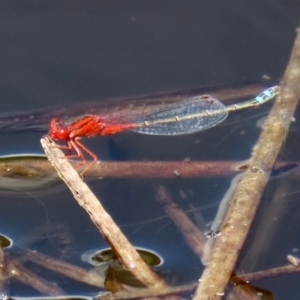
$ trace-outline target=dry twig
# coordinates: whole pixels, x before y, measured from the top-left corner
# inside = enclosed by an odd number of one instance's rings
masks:
[[[41,141],[43,147],[48,158],[56,169],[60,177],[61,177],[72,192],[79,205],[83,207],[88,213],[96,226],[102,235],[111,246],[115,254],[126,268],[143,284],[147,287],[159,288],[168,286],[164,282],[143,260],[124,235],[108,213],[104,209],[100,202],[85,183],[82,180],[66,158],[61,158],[65,156],[59,148],[53,147],[53,143],[48,136],[44,136]]]
[[[216,240],[215,247],[213,251],[207,267],[204,271],[198,288],[195,295],[194,299],[201,300],[206,300],[219,299],[224,293],[227,284],[230,278],[240,250],[246,237],[264,189],[269,179],[270,172],[275,162],[278,153],[286,137],[288,130],[291,121],[300,96],[300,32],[299,32],[292,52],[291,57],[281,84],[281,92],[264,125],[258,142],[254,149],[252,156],[249,162],[249,167],[245,173],[239,185],[233,198],[231,207],[224,223],[221,236]]]

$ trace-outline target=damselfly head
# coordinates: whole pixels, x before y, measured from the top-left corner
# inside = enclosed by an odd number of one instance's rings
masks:
[[[64,126],[63,125],[61,120],[57,118],[53,118],[50,122],[49,127],[50,128],[49,133],[48,133],[51,138],[57,140],[68,140],[69,138],[70,133],[68,127]]]

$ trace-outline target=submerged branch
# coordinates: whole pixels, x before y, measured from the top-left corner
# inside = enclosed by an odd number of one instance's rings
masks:
[[[159,186],[157,189],[156,198],[158,202],[163,208],[165,212],[173,221],[182,234],[184,239],[197,256],[202,260],[204,246],[207,240],[205,236],[200,230],[189,218],[183,210],[179,208],[172,198],[163,186]]]
[[[187,161],[102,161],[94,164],[89,168],[85,174],[85,178],[176,178],[195,178],[219,176],[231,176],[248,169],[248,160],[234,161]],[[27,156],[25,155],[20,157],[14,156],[8,158],[2,157],[0,160],[0,177],[8,179],[27,179],[42,180],[45,178],[54,180],[58,175],[45,157]],[[300,164],[297,162],[277,162],[272,170],[272,174],[276,175],[295,176],[300,176]],[[79,164],[75,161],[70,161],[72,165]]]
[[[192,291],[197,285],[194,283],[191,284],[174,287],[168,287],[162,290],[152,289],[143,289],[139,288],[131,291],[123,291],[112,294],[108,294],[100,295],[96,297],[96,300],[115,300],[120,299],[118,300],[125,299],[123,300],[134,299],[169,299],[182,299],[183,298],[176,297],[177,294],[189,291]],[[169,295],[171,297],[165,297]],[[172,294],[173,295],[175,296],[172,298]],[[164,298],[159,298],[162,297]]]
[[[24,253],[24,258],[47,269],[57,273],[61,274],[68,277],[80,282],[83,282],[87,284],[101,288],[104,288],[104,279],[99,275],[93,273],[80,267],[74,265],[51,257],[45,254],[30,249],[26,249],[26,251],[20,251]]]
[[[54,295],[58,296],[64,294],[63,290],[56,285],[49,282],[39,276],[26,268],[16,261],[8,260],[8,265],[11,275],[19,281],[27,285],[32,287],[43,294],[50,295],[54,296]]]
[[[8,283],[9,272],[7,264],[7,260],[5,255],[0,240],[0,299],[4,299],[9,297],[8,291],[9,281]]]

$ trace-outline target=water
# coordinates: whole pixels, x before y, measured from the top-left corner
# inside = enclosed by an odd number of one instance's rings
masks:
[[[61,105],[71,108],[76,103],[114,97],[153,93],[200,86],[258,80],[267,75],[276,82],[281,78],[294,40],[296,28],[299,24],[299,1],[276,3],[267,0],[254,3],[239,1],[224,3],[190,1],[189,5],[181,1],[159,1],[93,2],[62,1],[58,3],[31,1],[4,2],[1,9],[0,30],[2,41],[0,47],[1,77],[1,113]],[[119,179],[87,180],[92,189],[103,200],[103,204],[134,245],[156,251],[165,261],[159,268],[174,285],[198,280],[203,268],[197,256],[191,251],[174,225],[165,215],[161,207],[155,200],[155,191],[158,185],[164,185],[183,209],[197,222],[195,209],[201,210],[205,230],[214,219],[220,201],[230,185],[231,177],[219,177],[184,179],[179,177],[175,179]],[[107,244],[95,229],[86,213],[75,203],[71,194],[59,180],[52,178],[39,189],[29,186],[26,190],[26,179],[21,178],[23,185],[16,180],[1,188],[0,231],[14,241],[10,252],[17,246],[28,246],[50,255],[86,268],[92,267],[81,261],[81,255],[89,250],[106,248]],[[231,113],[223,123],[207,131],[187,136],[166,138],[124,133],[113,136],[86,140],[85,144],[104,160],[182,160],[186,158],[193,160],[239,160],[248,158],[261,129],[255,124],[269,112],[271,102],[257,108]],[[251,232],[239,259],[239,269],[247,272],[284,265],[286,254],[297,254],[300,248],[298,241],[299,232],[298,177],[284,177],[282,173],[272,179],[265,193]],[[16,133],[1,133],[1,154],[9,154],[30,152],[43,153],[39,141],[41,133],[22,131]],[[299,299],[298,273],[274,279],[262,280],[253,284],[271,291],[276,299]],[[98,289],[42,270],[36,266],[26,264],[30,269],[58,282],[68,294],[95,295]],[[282,161],[299,161],[300,146],[298,134],[298,111],[280,157]],[[10,288],[13,296],[41,296],[38,292],[12,280]],[[182,201],[184,193],[187,200]]]

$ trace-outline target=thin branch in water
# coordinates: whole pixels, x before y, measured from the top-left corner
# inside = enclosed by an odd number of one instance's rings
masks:
[[[172,198],[163,186],[158,186],[157,193],[156,197],[158,202],[162,205],[165,212],[170,217],[181,232],[185,240],[197,256],[201,259],[203,255],[203,248],[206,242],[206,238],[202,232],[197,227],[189,218],[186,213],[181,210],[173,200]]]
[[[299,259],[291,255],[288,255],[287,258],[292,264],[287,265],[266,270],[252,273],[244,274],[239,274],[235,276],[242,280],[247,282],[251,282],[259,280],[268,278],[277,277],[283,275],[300,272],[300,268]]]
[[[227,294],[226,295],[226,299],[231,300],[255,300],[268,299],[272,299],[274,298],[272,292],[268,290],[262,289],[246,282],[241,279],[237,277],[233,277],[235,278],[232,278],[233,285],[229,293]]]
[[[9,275],[9,272],[7,264],[7,260],[3,250],[2,246],[0,246],[0,299],[6,299],[10,296],[9,289],[9,283],[8,279]]]
[[[62,295],[64,294],[63,290],[58,287],[57,285],[50,283],[44,279],[29,270],[17,262],[16,261],[8,260],[8,267],[10,271],[10,274],[19,281],[27,285],[32,287],[38,291],[44,294],[54,296]]]
[[[85,178],[179,178],[195,178],[219,176],[233,176],[240,172],[245,171],[248,167],[248,160],[242,161],[195,161],[186,160],[182,161],[129,161],[124,162],[118,161],[100,161],[89,168],[85,174]],[[0,175],[3,179],[32,179],[40,185],[42,180],[47,182],[56,178],[56,173],[46,158],[25,155],[20,157],[0,158]],[[300,176],[300,166],[299,162],[277,162],[272,171],[272,175]],[[70,160],[71,163],[74,167],[78,162]],[[4,185],[9,186],[9,181]]]
[[[101,276],[77,266],[71,264],[51,257],[41,253],[37,251],[34,251],[30,249],[20,250],[23,255],[24,253],[24,258],[29,260],[34,263],[54,272],[58,273],[73,279],[77,281],[101,288],[104,288],[104,280]]]
[[[96,297],[97,300],[109,300],[134,299],[139,298],[145,299],[143,298],[156,299],[161,299],[159,298],[153,298],[156,297],[163,297],[169,295],[173,295],[189,291],[191,291],[198,285],[195,283],[186,285],[174,287],[168,287],[162,290],[152,289],[136,289],[132,291],[123,291],[112,294],[107,294]],[[178,298],[181,299],[183,298]]]

